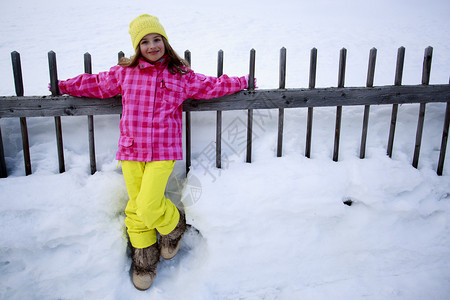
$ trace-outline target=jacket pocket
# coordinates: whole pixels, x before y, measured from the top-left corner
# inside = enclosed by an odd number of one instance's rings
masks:
[[[168,91],[173,92],[179,93],[183,93],[184,89],[183,86],[179,85],[174,82],[170,81],[164,81],[163,84],[165,85],[163,85]]]
[[[165,108],[171,110],[174,107],[178,107],[185,99],[185,91],[184,87],[181,82],[181,81],[164,80],[163,83],[163,89],[162,87],[163,95],[163,101],[167,104],[165,105],[169,105]]]
[[[130,137],[125,136],[121,136],[119,139],[119,145],[123,147],[128,148],[132,146],[133,146],[134,142],[134,139]]]

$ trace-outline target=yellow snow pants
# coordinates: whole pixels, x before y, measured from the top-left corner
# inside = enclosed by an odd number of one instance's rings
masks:
[[[122,170],[128,192],[129,200],[125,210],[126,216],[125,223],[131,244],[135,248],[145,248],[157,243],[157,231],[161,234],[166,235],[174,230],[179,221],[180,216],[177,208],[164,194],[168,179],[173,169],[175,161],[154,161],[150,162],[122,161]]]

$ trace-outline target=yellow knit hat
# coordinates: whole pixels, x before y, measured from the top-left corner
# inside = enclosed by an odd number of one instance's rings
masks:
[[[132,21],[131,20],[129,31],[134,49],[136,49],[141,39],[148,34],[153,33],[157,33],[163,36],[168,40],[166,33],[163,27],[159,22],[159,20],[157,17],[145,14],[139,16]]]

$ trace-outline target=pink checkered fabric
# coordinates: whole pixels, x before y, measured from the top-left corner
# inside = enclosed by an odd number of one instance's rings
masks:
[[[182,140],[182,104],[184,100],[189,98],[200,99],[209,99],[219,97],[240,91],[248,86],[246,77],[229,77],[225,75],[218,78],[195,73],[191,69],[188,74],[182,76],[170,73],[164,64],[151,64],[141,59],[137,67],[130,67],[114,66],[107,72],[102,72],[98,74],[83,74],[71,79],[59,82],[60,92],[78,97],[107,98],[122,94],[123,114],[120,123],[120,135],[116,160],[145,161],[178,160],[183,159]]]

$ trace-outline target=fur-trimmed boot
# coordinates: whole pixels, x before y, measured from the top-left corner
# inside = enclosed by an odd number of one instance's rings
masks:
[[[147,290],[151,286],[156,275],[156,271],[159,260],[160,255],[159,248],[157,243],[143,249],[137,248],[132,247],[132,257],[133,267],[132,280],[134,285],[137,289],[142,291]]]
[[[180,214],[180,218],[178,223],[173,231],[166,235],[161,235],[160,243],[161,251],[161,256],[165,259],[170,259],[174,257],[177,253],[180,247],[182,236],[186,230],[186,221],[184,213],[179,210]]]

